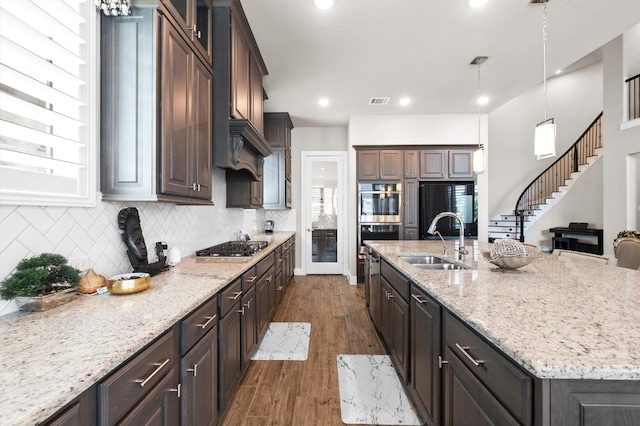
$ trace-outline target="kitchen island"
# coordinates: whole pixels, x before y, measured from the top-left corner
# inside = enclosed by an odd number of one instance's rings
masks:
[[[139,293],[128,295],[77,296],[75,301],[43,313],[17,313],[0,317],[0,425],[30,425],[43,422],[72,400],[93,386],[155,339],[171,328],[199,306],[239,277],[249,268],[268,256],[293,236],[295,232],[276,232],[271,234],[254,236],[254,240],[267,240],[271,244],[249,259],[223,259],[186,257],[176,266],[153,277],[149,289]]]
[[[478,249],[490,249],[490,245],[481,243],[474,248],[468,241],[469,254],[461,261],[473,269],[447,270],[423,270],[401,259],[398,255],[443,254],[443,243],[427,241],[369,241],[364,244],[379,254],[382,260],[409,280],[413,289],[419,289],[442,307],[443,334],[442,359],[446,363],[453,352],[447,352],[447,325],[459,322],[496,348],[522,370],[522,375],[530,376],[534,414],[519,421],[534,424],[564,424],[556,420],[573,418],[573,409],[589,413],[588,406],[626,407],[622,417],[637,419],[640,412],[640,294],[640,272],[610,265],[602,265],[587,257],[583,260],[543,253],[538,260],[514,272],[495,272],[496,267],[483,259]],[[577,395],[596,395],[595,399],[572,405],[569,399],[580,400]],[[477,348],[462,348],[456,355],[467,356]],[[447,242],[449,253],[454,253],[454,242]],[[479,369],[490,367],[480,361]],[[618,413],[608,411],[614,420]],[[428,335],[418,335],[422,338],[430,339]],[[576,424],[598,424],[585,422]]]

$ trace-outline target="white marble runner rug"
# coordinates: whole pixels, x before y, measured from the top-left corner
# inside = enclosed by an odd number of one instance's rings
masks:
[[[419,425],[423,424],[408,399],[389,357],[385,355],[338,355],[337,358],[341,413],[342,422],[349,424]]]
[[[270,322],[267,328],[261,342],[251,358],[253,360],[289,360],[302,361],[307,359],[308,354],[311,323],[279,322]]]

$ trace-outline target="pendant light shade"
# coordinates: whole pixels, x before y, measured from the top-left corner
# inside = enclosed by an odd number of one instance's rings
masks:
[[[538,160],[553,157],[556,155],[555,148],[556,126],[553,118],[550,119],[536,125],[534,140],[534,152]]]
[[[485,158],[483,145],[480,145],[474,150],[473,155],[473,171],[476,173],[480,173],[484,172],[484,158]]]

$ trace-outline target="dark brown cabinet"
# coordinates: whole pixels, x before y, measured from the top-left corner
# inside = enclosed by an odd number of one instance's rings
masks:
[[[96,387],[92,386],[90,389],[84,392],[78,397],[64,407],[50,419],[43,424],[47,426],[89,426],[97,424],[96,401]]]
[[[101,187],[104,200],[125,201],[164,201],[185,204],[211,204],[212,120],[211,114],[212,72],[210,62],[203,62],[196,43],[174,26],[177,20],[164,10],[165,4],[159,1],[154,4],[136,6],[130,16],[109,18],[101,24]],[[195,2],[185,2],[185,7],[195,7]],[[176,11],[172,2],[168,12]]]
[[[219,312],[220,316],[219,325],[219,363],[220,367],[219,374],[219,406],[221,413],[226,409],[233,395],[243,373],[242,357],[241,308],[241,298],[242,294],[241,285],[241,280],[237,279],[224,290],[220,296],[220,305]]]
[[[337,262],[337,230],[333,229],[317,229],[312,231],[312,256],[313,262]]]
[[[358,180],[398,180],[403,178],[403,163],[404,162],[403,151],[399,150],[385,150],[359,149],[357,155]]]
[[[474,175],[473,166],[473,150],[449,150],[448,169],[448,179],[473,179]]]
[[[419,187],[419,183],[417,179],[405,179],[403,187],[404,207],[403,212],[404,221],[403,225],[404,229],[404,240],[411,240],[418,239],[418,216],[419,208],[418,203]]]
[[[211,199],[211,101],[212,77],[211,73],[194,54],[189,45],[169,22],[164,21],[163,30],[163,47],[161,59],[162,90],[161,115],[162,119],[160,155],[162,160],[161,182],[161,193],[196,198]]]
[[[409,382],[409,327],[410,323],[408,298],[409,294],[409,281],[385,261],[381,260],[381,271],[380,275],[381,291],[381,331],[393,360],[399,373],[405,382]]]
[[[256,285],[251,285],[248,289],[244,290],[241,301],[241,314],[242,354],[243,371],[248,365],[251,357],[256,348],[258,340],[257,327]]]
[[[420,150],[420,179],[445,179],[447,176],[447,170],[448,150]]]
[[[264,169],[264,202],[263,207],[266,209],[285,209],[291,207],[291,131],[293,127],[289,114],[285,112],[283,113],[264,113],[264,120],[265,138],[272,147],[274,152],[265,158]]]
[[[178,366],[178,333],[172,328],[143,351],[118,369],[97,386],[99,425],[130,424],[146,424],[153,420],[158,424],[168,425],[174,425],[179,423]]]
[[[404,179],[417,179],[420,175],[420,151],[418,150],[409,149],[404,151]]]
[[[212,0],[162,0],[176,24],[185,38],[191,40],[202,60],[207,63],[211,63],[212,59],[212,35],[213,31],[212,4]]]
[[[410,390],[428,426],[440,425],[441,417],[441,370],[440,366],[441,348],[441,306],[416,286],[412,286],[411,293],[411,323],[410,327],[411,333],[411,347],[410,351],[411,369]]]

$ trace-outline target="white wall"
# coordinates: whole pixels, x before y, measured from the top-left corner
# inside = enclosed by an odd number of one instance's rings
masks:
[[[293,129],[291,134],[292,142],[292,210],[290,214],[295,215],[296,231],[296,259],[295,263],[298,271],[302,264],[301,255],[301,233],[305,231],[299,228],[302,223],[300,215],[301,213],[301,184],[302,180],[301,171],[301,151],[347,151],[347,127],[302,127]]]
[[[489,217],[513,210],[520,194],[529,183],[557,159],[555,158],[537,161],[534,155],[533,138],[535,125],[544,120],[542,85],[539,85],[489,113],[489,137],[491,152],[488,160],[489,176]],[[556,152],[559,157],[580,137],[602,110],[602,65],[599,63],[569,74],[559,76],[548,80],[548,116],[556,119],[557,133]],[[598,199],[593,201],[592,207],[602,201]]]
[[[353,242],[349,247],[347,254],[350,274],[350,282],[354,283],[357,279],[357,197],[356,154],[354,146],[367,145],[466,145],[478,143],[478,115],[469,115],[435,114],[433,115],[368,115],[354,116],[350,118],[348,131],[349,195],[348,210],[353,225],[349,230],[349,241]],[[489,172],[487,171],[477,176],[479,196],[479,220],[478,239],[482,241],[487,239],[487,226],[488,222],[487,207],[487,183]],[[482,114],[480,138],[485,147],[487,157],[492,148],[487,141],[487,116]]]

